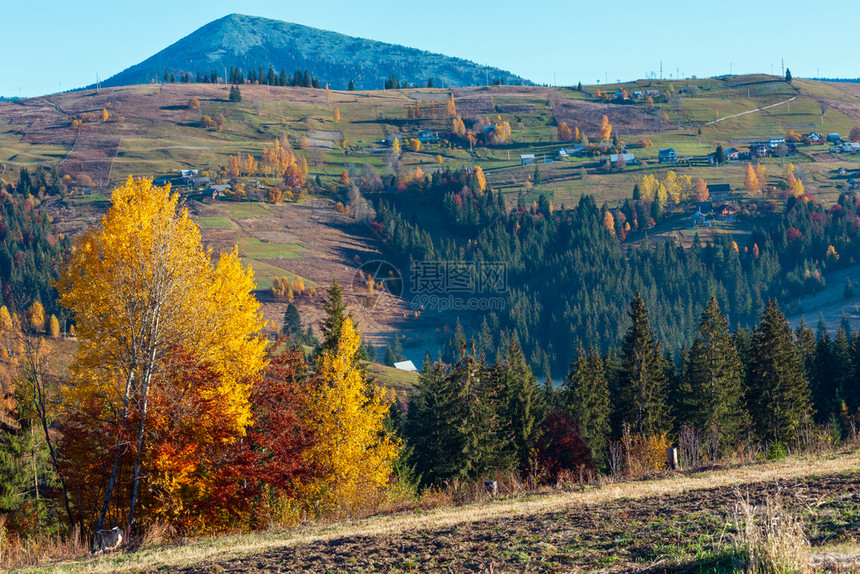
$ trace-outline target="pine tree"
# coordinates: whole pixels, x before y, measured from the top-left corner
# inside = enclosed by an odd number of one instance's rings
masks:
[[[349,91],[355,91],[356,89],[354,82],[351,78],[349,81],[349,83],[347,89]]]
[[[742,374],[742,365],[728,329],[727,320],[720,310],[716,299],[712,296],[699,322],[698,331],[686,359],[684,374],[685,386],[690,392],[686,402],[689,406],[690,420],[686,421],[701,431],[716,432],[725,446],[734,446],[741,436],[746,417],[743,401]]]
[[[790,328],[785,316],[781,313],[775,301],[770,301],[755,331],[753,339],[753,354],[749,380],[748,406],[753,424],[760,439],[770,443],[782,443],[795,440],[799,426],[810,413],[809,387],[803,372],[803,366],[792,339]]]
[[[671,417],[669,412],[665,366],[659,343],[655,338],[650,328],[647,309],[641,296],[637,293],[628,314],[632,322],[624,338],[620,359],[619,388],[620,393],[616,410],[617,427],[615,432],[619,434],[622,424],[629,424],[634,431],[643,435],[653,435],[669,431],[671,427]]]
[[[591,451],[593,461],[598,468],[604,467],[610,434],[610,406],[609,385],[604,362],[594,346],[587,354],[580,346],[578,358],[571,366],[570,372],[564,382],[561,396],[565,410],[569,412],[581,436]]]

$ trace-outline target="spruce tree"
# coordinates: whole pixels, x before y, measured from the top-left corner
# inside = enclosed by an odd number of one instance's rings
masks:
[[[610,405],[609,384],[604,361],[594,346],[587,352],[580,346],[578,358],[572,365],[569,373],[563,384],[562,399],[565,410],[569,413],[581,436],[591,451],[592,459],[598,468],[602,468],[605,464],[610,432]]]
[[[854,373],[851,350],[851,346],[846,329],[842,326],[837,333],[832,346],[832,353],[834,384],[834,396],[832,397],[830,411],[826,416],[821,416],[822,419],[828,419],[832,416],[838,416],[841,411],[843,403],[847,397],[847,393],[851,387]]]
[[[816,379],[817,368],[816,357],[816,338],[811,328],[807,326],[803,318],[800,324],[794,333],[797,350],[804,368],[804,374],[807,380],[811,383]]]
[[[503,401],[506,408],[501,411],[502,419],[501,429],[507,427],[507,432],[511,438],[514,455],[520,469],[528,468],[529,456],[537,438],[545,415],[541,392],[535,376],[532,372],[518,343],[514,341],[509,344],[505,354],[504,361],[494,366],[492,376],[495,380],[495,385],[503,394]]]
[[[348,316],[352,319],[352,314],[347,312],[343,300],[343,290],[336,278],[327,290],[322,302],[324,313],[325,315],[320,324],[320,329],[323,337],[322,348],[324,350],[336,351],[344,319]]]
[[[500,415],[504,398],[501,391],[496,385],[487,368],[483,356],[477,355],[473,343],[469,351],[464,350],[461,359],[452,366],[449,376],[457,390],[458,405],[454,411],[456,423],[461,436],[462,446],[459,475],[464,478],[474,478],[480,476],[493,469],[508,467],[513,461],[511,455],[509,429],[505,427],[504,420]]]
[[[384,360],[386,365],[391,366],[398,362],[405,361],[406,359],[399,336],[396,333],[391,343],[387,346]]]
[[[789,323],[774,301],[770,301],[753,336],[753,356],[750,371],[748,406],[753,425],[760,439],[770,443],[783,443],[795,440],[799,426],[810,413],[811,409],[808,384],[804,375],[802,362],[792,339]]]
[[[303,328],[300,315],[297,308],[293,303],[289,303],[285,311],[281,333],[288,336],[292,339],[300,339],[303,335]]]
[[[853,369],[853,376],[845,390],[846,405],[849,413],[853,415],[860,412],[860,331],[854,333],[851,340],[851,345]]]
[[[742,433],[746,417],[743,401],[742,366],[728,327],[726,317],[722,314],[715,298],[711,297],[699,323],[698,331],[686,359],[684,374],[685,386],[690,394],[686,402],[690,407],[688,411],[690,418],[687,422],[702,431],[716,432],[722,443],[731,446],[736,444]]]
[[[641,296],[638,292],[631,305],[631,309],[628,313],[632,323],[625,335],[620,357],[619,394],[616,415],[617,427],[614,432],[620,434],[622,424],[629,424],[634,432],[644,435],[660,434],[670,430],[672,421],[669,411],[665,365],[659,342],[655,338],[650,327],[647,308]]]
[[[457,422],[452,415],[456,412],[457,402],[457,390],[447,375],[447,370],[441,362],[432,362],[427,353],[414,391],[409,399],[407,416],[404,425],[404,434],[412,449],[409,461],[419,478],[422,486],[437,484],[458,474],[460,470],[460,460],[462,449],[462,438],[459,432]]]
[[[816,365],[815,376],[810,382],[812,401],[816,411],[816,419],[820,422],[826,421],[830,413],[834,411],[837,390],[833,356],[833,343],[824,319],[822,315],[819,320],[816,349]]]

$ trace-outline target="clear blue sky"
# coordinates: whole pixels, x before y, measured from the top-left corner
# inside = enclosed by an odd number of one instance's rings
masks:
[[[659,74],[661,60],[664,76],[709,76],[729,73],[780,72],[782,57],[794,76],[860,77],[855,38],[860,6],[855,0],[835,3],[736,1],[682,3],[617,0],[581,2],[574,0],[547,2],[460,0],[317,0],[297,2],[255,0],[191,2],[158,0],[135,2],[21,0],[6,2],[0,11],[5,24],[0,32],[0,96],[33,96],[79,87],[110,76],[150,56],[212,20],[234,12],[277,19],[456,56],[508,70],[539,83],[566,85],[642,78],[652,72]]]

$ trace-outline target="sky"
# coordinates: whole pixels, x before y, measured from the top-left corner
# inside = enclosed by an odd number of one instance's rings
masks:
[[[0,32],[0,96],[36,96],[77,88],[108,77],[152,55],[209,22],[231,13],[266,17],[455,56],[507,70],[537,83],[555,85],[595,84],[659,76],[662,61],[663,78],[752,73],[782,73],[782,59],[795,77],[860,77],[860,65],[853,42],[860,4],[855,1],[813,4],[791,0],[778,2],[723,0],[719,2],[567,1],[401,0],[316,0],[301,3],[282,0],[209,0],[202,2],[147,0],[142,2],[29,0],[4,2],[0,15],[5,23]]]

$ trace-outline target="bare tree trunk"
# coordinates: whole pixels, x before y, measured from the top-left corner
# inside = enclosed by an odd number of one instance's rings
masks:
[[[122,454],[120,437],[118,436],[116,443],[116,450],[109,480],[104,500],[96,527],[96,530],[102,530],[113,492],[119,468],[120,460]],[[121,410],[120,424],[124,430],[128,414],[128,404],[129,404],[134,375],[134,369],[132,369],[127,379],[122,411]]]
[[[134,518],[139,490],[140,476],[140,461],[143,444],[145,426],[148,408],[148,394],[151,377],[151,370],[145,378],[144,386],[142,390],[142,401],[140,419],[137,436],[133,473],[133,484],[129,510],[127,535],[131,536],[134,526]]]

